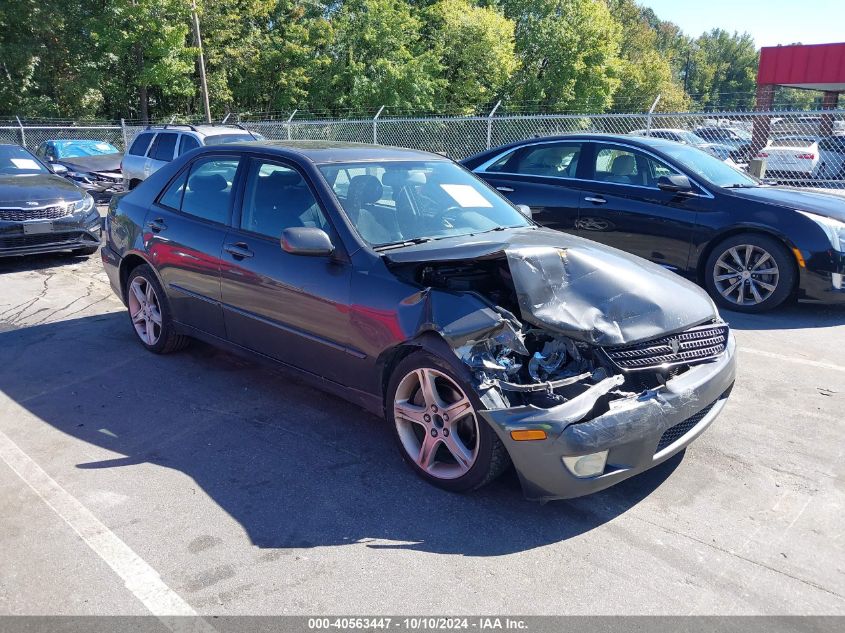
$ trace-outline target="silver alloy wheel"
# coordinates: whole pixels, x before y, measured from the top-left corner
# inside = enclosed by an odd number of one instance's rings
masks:
[[[757,305],[768,299],[777,289],[780,273],[776,262],[769,252],[757,245],[745,244],[731,247],[722,253],[715,263],[713,277],[716,288],[725,299],[736,305],[745,306]]]
[[[161,335],[162,327],[162,318],[159,300],[152,284],[142,276],[137,276],[131,282],[128,295],[129,312],[136,332],[143,342],[150,346],[156,345]]]
[[[432,476],[441,479],[454,479],[466,474],[476,461],[479,450],[479,434],[478,419],[471,401],[459,386],[445,374],[433,369],[421,368],[408,373],[399,384],[394,399],[394,418],[400,440],[405,450],[418,466]]]

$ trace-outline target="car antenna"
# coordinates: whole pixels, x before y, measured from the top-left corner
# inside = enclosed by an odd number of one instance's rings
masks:
[[[235,126],[245,131],[250,134],[254,140],[259,140],[252,131],[247,128],[241,124],[236,122]]]

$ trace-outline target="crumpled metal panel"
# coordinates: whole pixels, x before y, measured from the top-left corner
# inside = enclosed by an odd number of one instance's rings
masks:
[[[625,345],[677,332],[715,319],[716,312],[712,302],[703,290],[691,282],[651,262],[603,245],[567,234],[545,229],[526,229],[492,237],[486,241],[477,236],[459,244],[452,240],[444,240],[391,253],[387,258],[395,263],[452,261],[506,257],[518,299],[521,319],[531,324],[577,340],[600,346]]]

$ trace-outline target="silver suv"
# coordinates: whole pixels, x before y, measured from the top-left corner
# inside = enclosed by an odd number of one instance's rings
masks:
[[[167,124],[158,126],[149,126],[136,136],[123,158],[122,171],[125,186],[131,190],[156,171],[176,157],[201,146],[257,140],[264,139],[260,134],[254,133],[241,126],[235,126],[218,124],[200,125]]]

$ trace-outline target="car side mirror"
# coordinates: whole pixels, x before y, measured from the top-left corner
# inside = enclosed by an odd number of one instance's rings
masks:
[[[314,227],[293,227],[284,230],[281,239],[281,246],[284,251],[291,254],[309,256],[329,256],[334,252],[335,248],[326,232],[321,229]]]
[[[657,183],[658,188],[663,191],[677,193],[688,193],[692,192],[692,186],[687,176],[680,174],[673,174],[669,175],[664,175],[659,177]]]
[[[528,205],[522,204],[518,204],[520,205],[516,205],[518,210],[526,217],[530,219],[533,217],[533,213],[531,209]]]
[[[58,175],[66,175],[69,170],[65,165],[54,163],[50,165],[53,172]]]

